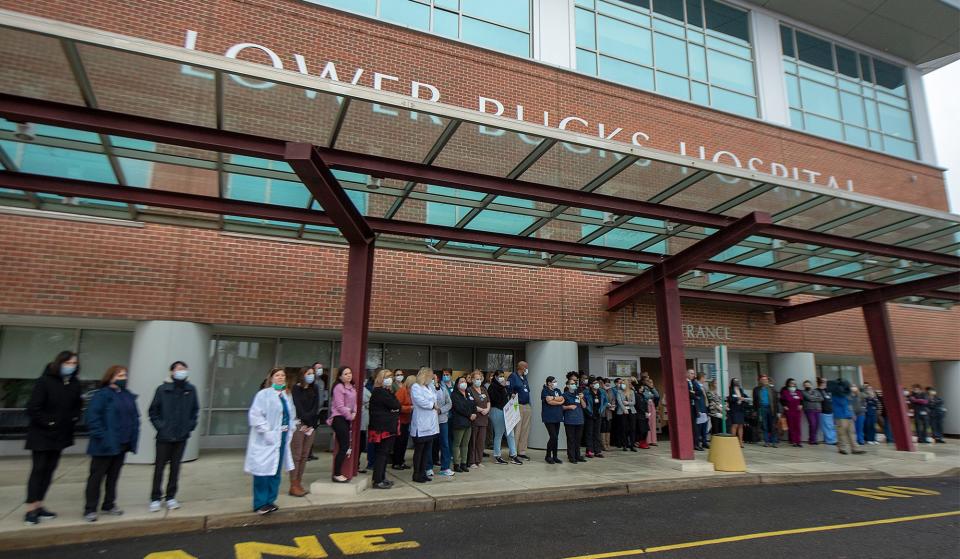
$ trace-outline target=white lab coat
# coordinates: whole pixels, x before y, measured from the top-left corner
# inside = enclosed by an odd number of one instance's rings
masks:
[[[439,427],[438,414],[435,408],[437,395],[432,386],[428,387],[415,382],[410,391],[413,405],[413,410],[410,428],[410,436],[417,437],[423,437],[435,435],[439,433]]]
[[[248,413],[250,430],[244,467],[246,473],[256,476],[272,476],[277,473],[280,449],[283,408],[278,397],[278,393],[274,388],[269,387],[259,391],[255,396]],[[280,396],[286,401],[289,415],[287,437],[284,453],[284,470],[289,471],[295,468],[290,447],[290,441],[296,428],[297,417],[292,399],[285,390],[279,392]]]

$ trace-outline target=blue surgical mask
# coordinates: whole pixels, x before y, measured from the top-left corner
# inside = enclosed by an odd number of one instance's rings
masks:
[[[458,385],[459,389],[463,391],[465,391],[467,388],[467,383],[465,382],[460,382]]]
[[[451,376],[446,374],[445,373],[442,377],[443,384],[444,383],[450,383],[451,379]]]
[[[312,384],[315,380],[315,375],[313,374],[309,374],[305,375],[305,380],[308,384]]]
[[[189,375],[189,371],[185,369],[181,370],[173,371],[173,376],[174,380],[179,381],[183,381],[187,379]]]
[[[476,387],[480,387],[483,383],[482,379],[474,379],[473,384]]]
[[[572,384],[568,385],[568,390],[572,392],[574,392],[577,390],[578,386],[577,384]]]
[[[76,365],[72,365],[62,364],[60,368],[60,376],[66,377],[72,375],[76,371],[77,367]]]

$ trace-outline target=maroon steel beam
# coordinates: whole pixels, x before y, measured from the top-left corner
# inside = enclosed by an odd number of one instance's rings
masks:
[[[670,438],[671,454],[674,459],[687,460],[694,459],[691,409],[687,390],[680,299],[677,281],[675,277],[659,277],[654,285],[656,316],[664,384],[667,401],[668,421],[670,428]]]
[[[886,304],[882,302],[871,302],[862,308],[876,368],[881,383],[883,404],[887,412],[887,419],[891,422],[896,449],[900,451],[915,451],[912,439],[906,407],[899,376],[897,356],[892,330]]]
[[[311,144],[290,142],[286,146],[285,160],[294,170],[300,179],[332,220],[336,223],[337,227],[350,244],[359,243],[369,243],[374,240],[375,234],[320,156],[318,152]]]
[[[903,283],[886,285],[878,288],[828,298],[779,309],[775,311],[776,324],[784,324],[876,303],[880,303],[920,293],[952,286],[960,285],[960,272],[949,273]]]
[[[652,267],[640,275],[614,288],[607,292],[608,299],[607,311],[617,311],[638,295],[649,292],[657,280],[663,277],[675,278],[684,273],[695,268],[717,254],[754,234],[759,229],[771,223],[770,215],[762,212],[753,212],[744,216],[735,222],[676,254],[665,259],[661,264]]]
[[[363,394],[366,377],[366,354],[374,263],[375,241],[365,243],[351,243],[349,247],[348,270],[344,307],[341,353],[341,367],[346,366],[350,367],[353,373],[352,382],[356,391],[356,415],[350,426],[350,444],[351,454],[344,464],[342,474],[351,479],[358,474],[361,451],[365,442],[360,440],[360,419],[363,402]]]
[[[278,160],[283,160],[286,142],[258,136],[175,122],[46,101],[0,93],[0,115],[12,121],[40,123],[95,132],[136,138],[194,148]]]
[[[679,291],[681,298],[689,298],[710,301],[741,304],[756,305],[773,308],[790,307],[790,302],[785,299],[780,299],[768,297],[702,290],[686,289],[681,288]]]
[[[323,212],[301,208],[295,208],[152,189],[128,187],[0,170],[0,186],[31,192],[45,192],[70,197],[91,198],[185,210],[334,227],[335,223]],[[400,236],[499,246],[541,252],[626,261],[647,264],[657,264],[662,261],[660,255],[636,251],[531,237],[495,233],[380,218],[367,217],[366,221],[377,234],[392,234]],[[868,289],[880,287],[886,284],[775,269],[705,261],[698,269],[711,272],[856,289]],[[946,300],[957,300],[959,294],[940,291],[935,295]]]

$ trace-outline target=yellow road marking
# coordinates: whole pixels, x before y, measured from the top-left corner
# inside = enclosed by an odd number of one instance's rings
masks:
[[[872,526],[946,517],[960,515],[960,511],[944,512],[883,519],[840,524],[791,529],[748,534],[653,547],[578,556],[566,559],[606,559],[618,557],[625,557],[647,553],[651,553],[741,541],[790,535]]]

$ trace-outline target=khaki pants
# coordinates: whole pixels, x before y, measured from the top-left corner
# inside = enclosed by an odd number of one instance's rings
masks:
[[[301,430],[297,429],[292,436],[290,446],[295,468],[289,472],[291,481],[301,482],[306,467],[306,463],[316,435],[316,430],[307,437]]]
[[[518,454],[525,455],[528,447],[528,441],[530,430],[532,412],[530,404],[524,404],[519,406],[520,420],[515,429],[517,449]]]
[[[859,449],[856,445],[856,438],[854,430],[854,422],[850,419],[835,419],[835,423],[837,438],[837,447],[839,451],[851,452]]]

